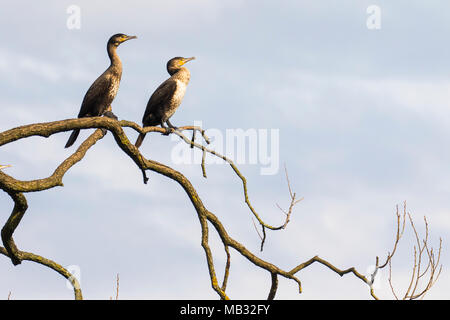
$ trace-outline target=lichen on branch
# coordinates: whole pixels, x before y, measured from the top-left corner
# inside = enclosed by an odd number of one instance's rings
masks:
[[[319,263],[341,276],[348,274],[352,274],[369,286],[370,295],[377,300],[372,285],[376,272],[368,278],[354,268],[340,269],[324,259],[316,256],[300,264],[288,271],[282,269],[272,263],[260,258],[239,242],[231,237],[217,216],[207,209],[191,182],[180,172],[167,165],[145,157],[130,141],[123,128],[130,128],[139,133],[166,133],[166,129],[158,127],[141,127],[134,122],[123,120],[119,121],[105,117],[93,117],[89,118],[71,119],[44,123],[38,123],[18,127],[0,133],[0,147],[31,136],[48,137],[55,134],[76,129],[96,129],[72,154],[56,167],[55,171],[46,178],[27,181],[21,181],[0,170],[0,188],[9,194],[15,205],[9,218],[2,229],[1,235],[4,247],[0,247],[0,253],[10,258],[14,265],[18,265],[24,260],[32,261],[53,269],[71,282],[76,299],[82,299],[81,289],[77,280],[65,269],[55,262],[40,256],[22,251],[18,248],[13,239],[13,234],[23,218],[28,206],[24,195],[29,192],[40,192],[63,185],[63,177],[70,169],[84,158],[89,149],[105,136],[107,132],[111,132],[117,145],[136,165],[143,172],[144,184],[148,179],[145,171],[151,171],[164,176],[178,183],[186,193],[196,211],[201,228],[201,244],[205,254],[211,286],[221,299],[230,299],[226,292],[231,263],[230,247],[257,267],[267,271],[271,278],[268,299],[274,299],[278,289],[278,278],[283,277],[293,281],[298,285],[299,293],[303,292],[301,282],[297,275],[300,271],[315,263]],[[225,160],[240,179],[242,184],[245,203],[262,228],[261,251],[266,238],[266,229],[275,231],[285,229],[291,218],[294,206],[300,201],[292,190],[286,169],[286,178],[291,201],[287,211],[280,209],[285,215],[284,222],[277,226],[266,224],[250,202],[247,189],[247,180],[231,160],[202,144],[195,142],[196,131],[201,134],[205,143],[209,145],[209,139],[202,128],[191,126],[185,126],[177,129],[172,129],[170,134],[176,134],[192,148],[197,148],[203,152],[202,173],[206,178],[205,154],[209,153]],[[210,224],[218,234],[223,244],[227,257],[222,285],[219,285],[212,251],[209,242]],[[435,282],[439,273],[435,272],[439,263],[440,251],[437,260],[426,242],[423,246],[418,243],[420,254],[426,252],[429,260],[429,267],[435,276],[426,287],[427,292]],[[394,249],[384,264],[379,266],[377,257],[377,270],[389,265],[402,232],[399,219]],[[182,131],[192,131],[192,140],[185,136]],[[417,297],[412,289],[411,297]],[[420,280],[423,274],[415,280]],[[414,282],[414,289],[418,286]]]

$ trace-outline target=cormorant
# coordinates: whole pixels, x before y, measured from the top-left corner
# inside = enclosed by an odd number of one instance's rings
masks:
[[[107,50],[111,63],[107,70],[95,80],[86,93],[84,97],[78,117],[78,118],[87,117],[92,117],[105,115],[110,117],[117,118],[111,111],[111,104],[117,94],[122,74],[122,63],[116,51],[117,47],[122,43],[128,40],[138,38],[135,36],[130,36],[123,34],[114,34],[108,41],[107,46]],[[67,142],[65,148],[71,147],[80,133],[80,129],[75,129],[72,133]]]
[[[187,85],[190,79],[190,73],[188,69],[182,66],[186,63],[196,58],[193,57],[189,58],[175,57],[167,62],[167,70],[171,77],[162,83],[151,96],[148,102],[142,121],[144,127],[161,125],[161,127],[166,129],[168,135],[170,127],[176,129],[177,128],[170,123],[169,119],[175,112],[181,103],[185,93]],[[145,134],[141,133],[136,141],[135,145],[138,149],[145,138]],[[163,124],[167,122],[168,128]]]

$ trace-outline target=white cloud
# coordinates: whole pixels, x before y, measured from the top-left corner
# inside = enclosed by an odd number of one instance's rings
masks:
[[[30,75],[34,77],[41,78],[42,81],[47,81],[51,83],[55,83],[59,81],[92,81],[94,74],[79,63],[64,65],[60,63],[51,62],[34,56],[29,54],[25,54],[21,52],[17,52],[3,48],[0,52],[0,70],[11,75],[13,79],[20,79],[29,77]],[[3,79],[4,81],[8,79]]]
[[[228,166],[207,166],[208,179],[203,179],[198,165],[175,166],[193,182],[206,206],[222,220],[232,236],[266,259],[288,269],[317,254],[343,268],[354,265],[363,272],[374,263],[375,255],[383,256],[391,248],[395,224],[394,206],[406,200],[418,224],[422,215],[428,216],[433,236],[446,235],[450,229],[448,192],[450,187],[449,155],[445,147],[449,139],[450,82],[412,64],[404,75],[394,66],[380,62],[380,47],[369,47],[369,41],[357,44],[359,37],[368,38],[364,28],[365,11],[353,5],[340,6],[338,15],[325,3],[281,5],[257,2],[199,0],[137,3],[123,7],[121,2],[82,2],[82,28],[78,34],[65,29],[65,4],[55,0],[52,7],[38,4],[40,24],[36,24],[29,10],[15,20],[7,19],[11,28],[31,31],[0,48],[0,72],[5,75],[0,83],[4,88],[0,126],[4,129],[27,123],[56,120],[76,115],[84,92],[107,63],[103,41],[114,30],[136,33],[139,38],[132,49],[122,51],[128,68],[117,101],[120,109],[139,120],[153,86],[166,77],[164,66],[168,52],[193,51],[202,55],[192,67],[192,83],[186,106],[176,115],[179,123],[199,112],[205,124],[218,123],[224,127],[255,126],[280,127],[282,163],[286,160],[295,191],[306,198],[296,208],[287,230],[269,233],[265,252],[259,253],[258,238],[251,223],[251,214],[243,202],[241,183]],[[89,151],[85,159],[70,170],[64,180],[65,187],[29,195],[30,208],[16,233],[18,247],[51,256],[60,263],[79,264],[84,271],[85,298],[107,298],[111,295],[116,272],[121,273],[121,298],[190,298],[194,287],[195,298],[218,298],[211,290],[195,211],[181,187],[169,179],[150,173],[150,182],[145,187],[136,165],[118,149],[109,134]],[[6,172],[16,177],[36,178],[50,175],[58,163],[74,150],[63,150],[68,133],[48,138],[33,138],[0,148],[1,158],[14,166]],[[352,276],[340,277],[322,266],[315,265],[301,273],[305,293],[299,297],[295,284],[280,279],[279,298],[370,298],[367,287]],[[40,297],[72,297],[56,274],[28,264],[15,269],[4,258],[0,263],[0,273],[9,275],[0,285],[0,294],[13,290],[13,297],[36,298],[43,280],[49,288]],[[285,206],[287,191],[282,175],[262,178],[253,167],[245,167],[252,203],[269,222],[276,224],[283,218],[273,203]],[[229,293],[232,298],[266,298],[270,277],[234,253]],[[152,138],[141,148],[148,157],[168,164],[172,143],[169,138]],[[220,275],[224,259],[223,248],[210,227],[212,246]],[[398,39],[398,33],[371,34],[379,43],[387,46]],[[44,47],[34,35],[51,29],[56,40]],[[449,282],[443,277],[434,290],[437,297],[448,297]],[[409,272],[402,267],[410,262],[410,254],[396,261],[399,280]],[[11,212],[11,200],[1,192],[0,212]],[[416,44],[404,42],[404,52],[414,52],[422,38]],[[434,54],[422,56],[424,64],[431,68]],[[183,260],[183,274],[174,261],[181,256]],[[393,5],[405,14],[406,3]],[[78,144],[93,130],[84,130]],[[351,17],[347,25],[333,24]],[[41,56],[30,47],[51,54]],[[441,73],[449,67],[444,60]],[[443,44],[430,38],[437,47]],[[401,16],[396,16],[398,23],[404,22]],[[360,21],[361,29],[352,29]]]
[[[383,113],[390,117],[402,118],[406,115],[418,117],[434,122],[442,128],[448,128],[450,118],[447,112],[450,108],[450,82],[445,80],[408,79],[399,77],[377,78],[371,78],[354,76],[330,75],[321,73],[313,74],[298,70],[297,72],[284,76],[284,81],[267,92],[272,105],[283,110],[285,117],[299,128],[310,128],[320,126],[326,128],[338,126],[343,130],[350,129],[354,125],[358,123],[363,115],[374,112]],[[330,97],[334,97],[334,101],[329,101]]]

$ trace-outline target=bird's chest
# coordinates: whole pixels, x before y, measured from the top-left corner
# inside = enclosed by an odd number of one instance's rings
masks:
[[[110,84],[108,92],[108,97],[111,101],[114,100],[115,96],[116,96],[119,89],[120,81],[120,77],[111,77]]]
[[[177,108],[181,101],[182,101],[186,91],[186,85],[184,82],[177,80],[176,83],[177,81],[176,89],[173,96],[173,103]]]
[[[167,110],[166,111],[166,115],[167,117],[171,117],[175,112],[177,108],[178,108],[182,101],[186,91],[186,85],[184,82],[177,80],[176,90],[175,91],[171,99]]]

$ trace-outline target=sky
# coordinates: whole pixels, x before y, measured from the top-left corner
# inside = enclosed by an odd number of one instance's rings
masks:
[[[262,258],[288,270],[318,254],[341,269],[353,266],[366,275],[373,267],[376,255],[382,258],[392,249],[396,225],[395,210],[405,202],[419,232],[424,233],[424,215],[430,226],[430,245],[437,250],[440,236],[443,241],[441,277],[425,298],[449,299],[450,280],[448,276],[450,220],[450,92],[450,47],[445,40],[450,30],[448,15],[450,4],[444,1],[367,1],[363,0],[283,1],[208,0],[134,1],[1,1],[0,28],[4,30],[0,50],[0,131],[23,125],[77,117],[86,89],[109,65],[106,49],[107,38],[118,32],[139,37],[123,44],[117,49],[124,68],[120,88],[111,108],[119,118],[140,123],[148,99],[157,86],[168,77],[165,63],[174,56],[197,57],[186,65],[192,73],[184,101],[170,121],[178,126],[199,122],[215,137],[214,146],[227,145],[226,133],[238,130],[257,134],[258,159],[237,164],[248,181],[249,195],[255,209],[269,224],[282,224],[284,217],[275,204],[288,208],[289,194],[283,168],[287,167],[292,189],[304,199],[296,206],[287,229],[268,233],[264,251],[259,253],[260,241],[243,198],[241,183],[227,164],[209,163],[206,168],[208,178],[203,178],[199,163],[179,163],[173,153],[181,148],[178,139],[157,134],[148,135],[141,148],[145,157],[166,163],[189,178],[208,209],[218,216],[232,236]],[[140,170],[116,145],[110,133],[64,176],[64,186],[26,195],[30,207],[13,236],[19,248],[50,258],[78,274],[85,299],[108,299],[115,295],[117,273],[120,278],[119,299],[218,299],[211,287],[196,213],[181,187],[173,181],[151,172],[149,184],[143,185]],[[47,177],[93,130],[84,130],[72,149],[63,149],[69,133],[59,133],[48,138],[32,137],[0,147],[0,163],[13,165],[3,171],[17,179],[28,180]],[[60,275],[35,263],[25,262],[15,268],[5,256],[0,257],[0,299],[37,299],[73,299],[73,292]],[[277,299],[371,299],[367,285],[351,275],[341,277],[320,265],[313,265],[298,274],[304,288],[300,295],[294,282],[280,279]],[[270,276],[233,251],[227,295],[233,299],[265,299],[270,289]],[[405,292],[412,272],[414,236],[408,226],[392,265],[394,285],[399,295]],[[221,279],[226,258],[218,236],[211,229],[210,238],[218,275]],[[386,270],[379,271],[375,291],[381,299],[392,299]],[[4,191],[0,195],[0,224],[5,223],[14,204]],[[371,4],[379,7],[379,29],[368,26]],[[268,165],[260,154],[265,146],[275,169],[268,174],[261,174]],[[79,28],[69,24],[74,12],[67,9],[74,5],[80,9]],[[138,133],[126,130],[132,142]]]

